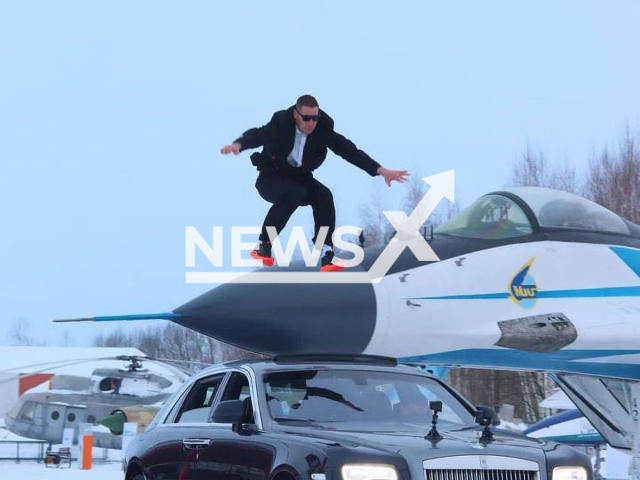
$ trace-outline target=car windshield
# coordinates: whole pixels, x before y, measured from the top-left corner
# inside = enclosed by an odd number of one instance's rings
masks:
[[[513,201],[505,196],[490,194],[482,197],[436,230],[436,233],[440,233],[470,238],[489,239],[504,239],[527,235],[533,232],[532,226],[523,210]]]
[[[267,402],[271,419],[288,426],[313,426],[342,430],[379,432],[420,431],[431,428],[431,412],[429,408],[429,401],[440,400],[443,404],[443,411],[439,415],[438,427],[443,428],[472,424],[474,420],[466,407],[448,390],[434,379],[420,375],[375,371],[335,370],[314,369],[310,370],[282,371],[266,374],[264,378]]]

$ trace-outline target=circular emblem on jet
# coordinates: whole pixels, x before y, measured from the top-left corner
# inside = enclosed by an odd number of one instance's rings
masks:
[[[534,278],[530,273],[530,269],[536,257],[532,257],[526,264],[521,267],[511,280],[509,287],[509,297],[513,302],[526,309],[530,309],[535,306],[537,299],[537,294],[538,288]]]

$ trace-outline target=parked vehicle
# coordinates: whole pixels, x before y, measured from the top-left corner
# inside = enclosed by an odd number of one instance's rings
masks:
[[[166,403],[146,430],[130,443],[125,460],[125,480],[444,480],[593,480],[590,462],[586,456],[567,446],[496,429],[497,417],[490,408],[473,406],[447,385],[426,371],[382,357],[324,355],[315,357],[277,357],[273,360],[238,361],[214,366],[195,375]]]

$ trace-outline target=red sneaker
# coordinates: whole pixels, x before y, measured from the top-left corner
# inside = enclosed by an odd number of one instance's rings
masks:
[[[262,261],[263,265],[268,266],[274,266],[274,259],[271,255],[271,245],[269,244],[261,243],[257,249],[250,252],[250,256],[255,259]]]
[[[334,258],[334,253],[332,250],[328,250],[323,257],[321,263],[321,267],[320,272],[333,272],[345,270],[344,261],[341,259],[337,259],[337,264],[331,263]]]

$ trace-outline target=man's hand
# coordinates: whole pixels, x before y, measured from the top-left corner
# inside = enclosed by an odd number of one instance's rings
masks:
[[[383,167],[377,169],[377,173],[383,177],[387,185],[390,186],[392,181],[397,181],[400,183],[404,183],[407,181],[407,177],[411,174],[407,171],[399,170],[389,170]]]
[[[220,151],[222,154],[226,154],[233,153],[234,155],[238,155],[240,153],[241,145],[240,143],[233,143],[233,144],[222,147]]]

